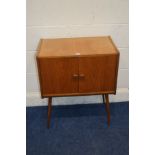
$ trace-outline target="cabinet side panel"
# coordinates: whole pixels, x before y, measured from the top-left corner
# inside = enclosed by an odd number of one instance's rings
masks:
[[[38,71],[38,75],[40,87],[41,96],[43,99],[43,96],[42,91],[43,93],[42,88],[42,81],[41,83],[42,79],[41,81],[41,75],[40,64],[39,60],[41,60],[37,57],[39,56],[36,56],[37,66]]]
[[[117,74],[116,70],[117,66],[117,59],[118,61],[117,56],[117,54],[113,55],[105,56],[105,62],[104,66],[105,64],[104,77],[104,89],[105,87],[106,91],[110,91],[111,90],[116,91],[117,76],[116,72]]]
[[[120,56],[120,52],[118,50],[118,54],[116,56],[117,58],[115,59],[117,59],[115,71],[115,93],[116,95],[117,83],[118,76],[119,62]]]
[[[72,75],[78,75],[78,62],[77,58],[41,58],[40,61],[40,68],[42,83],[42,88],[43,96],[46,96],[47,94],[70,93],[74,93],[78,91],[78,78],[77,78]]]

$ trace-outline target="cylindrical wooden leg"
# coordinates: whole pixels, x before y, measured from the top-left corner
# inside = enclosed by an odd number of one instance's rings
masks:
[[[51,107],[52,101],[52,97],[49,97],[48,100],[48,120],[47,125],[48,129],[50,126],[51,112]]]
[[[105,103],[105,98],[104,94],[102,95],[103,103]]]
[[[104,93],[102,96],[103,102],[103,103],[107,104],[105,103],[106,99]],[[107,113],[107,106],[105,106],[105,109]]]
[[[108,94],[105,94],[105,98],[106,102],[105,101],[106,105],[105,103],[106,107],[107,117],[108,126],[110,126],[110,109],[109,98]]]

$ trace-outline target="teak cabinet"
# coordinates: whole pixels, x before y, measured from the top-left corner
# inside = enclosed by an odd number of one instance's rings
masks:
[[[48,97],[48,128],[50,124],[51,106],[52,97],[59,96],[65,96],[88,95],[99,94],[103,95],[103,100],[105,97],[106,104],[106,108],[108,120],[108,125],[110,125],[110,114],[109,99],[108,94],[116,94],[117,80],[118,69],[119,59],[119,53],[110,36],[104,37],[90,37],[74,38],[52,39],[41,39],[38,48],[37,57],[37,61],[39,77],[41,94],[42,98]]]

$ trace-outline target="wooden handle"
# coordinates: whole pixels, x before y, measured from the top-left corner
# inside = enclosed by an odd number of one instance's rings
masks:
[[[78,78],[79,77],[78,74],[73,74],[73,78]]]
[[[86,76],[84,74],[80,74],[79,76],[80,78],[84,78]]]

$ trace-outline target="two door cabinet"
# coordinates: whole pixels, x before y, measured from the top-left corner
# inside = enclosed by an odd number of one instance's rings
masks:
[[[110,125],[110,111],[109,98],[108,94],[116,94],[117,82],[118,67],[119,61],[119,53],[110,36],[104,37],[90,37],[74,38],[52,39],[41,39],[39,44],[36,59],[37,57],[38,74],[39,76],[41,95],[42,98],[48,98],[48,128],[50,125],[51,109],[51,105],[52,97],[61,96],[91,95],[100,94],[103,96],[103,100],[105,99],[107,115],[108,125]]]

